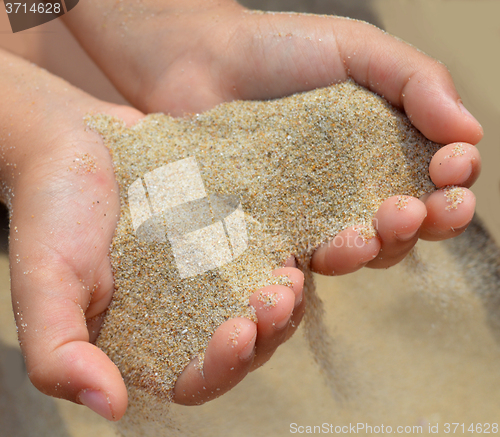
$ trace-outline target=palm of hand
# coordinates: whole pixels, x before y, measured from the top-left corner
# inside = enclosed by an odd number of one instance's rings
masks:
[[[31,124],[25,140],[37,145],[37,154],[28,154],[16,165],[12,175],[10,257],[14,309],[19,329],[19,339],[25,353],[29,375],[34,384],[42,391],[70,399],[78,399],[80,391],[88,389],[90,379],[98,386],[100,381],[107,379],[106,385],[114,388],[108,396],[116,399],[117,409],[123,409],[126,396],[119,372],[107,357],[88,342],[96,337],[101,315],[112,297],[113,281],[108,255],[110,242],[119,216],[119,199],[111,159],[99,136],[85,129],[83,114],[78,111],[60,111],[55,101],[53,111],[44,122],[45,128],[41,136],[30,138],[40,132]],[[126,116],[134,112],[100,104],[99,110]],[[80,105],[88,110],[96,109],[82,100]]]

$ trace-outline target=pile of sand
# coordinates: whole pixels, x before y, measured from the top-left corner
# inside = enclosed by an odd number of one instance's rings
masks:
[[[321,322],[321,303],[315,294],[308,266],[313,249],[349,226],[360,225],[366,238],[373,236],[372,219],[383,199],[395,195],[419,196],[435,189],[428,175],[429,161],[440,146],[429,141],[414,128],[405,116],[382,98],[348,80],[338,85],[273,101],[239,101],[221,105],[208,112],[182,119],[174,119],[165,115],[150,115],[129,129],[121,121],[102,115],[89,117],[89,125],[101,134],[112,153],[121,199],[121,215],[111,249],[111,257],[115,280],[115,293],[97,343],[119,367],[128,386],[139,388],[153,395],[168,398],[178,376],[192,359],[203,354],[214,331],[225,320],[238,316],[255,317],[247,298],[263,285],[287,282],[270,274],[290,255],[294,254],[305,272],[308,307],[306,330],[315,355],[327,371],[331,363],[319,340],[325,334]]]

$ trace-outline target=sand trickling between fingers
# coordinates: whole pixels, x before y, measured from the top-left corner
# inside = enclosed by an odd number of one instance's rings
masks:
[[[129,129],[122,121],[103,115],[91,116],[87,121],[92,128],[101,133],[112,154],[121,197],[121,215],[111,248],[111,259],[115,282],[115,293],[97,343],[119,367],[128,386],[138,388],[153,396],[168,399],[178,376],[192,359],[202,356],[213,333],[223,321],[239,316],[256,318],[248,302],[249,296],[263,286],[275,283],[287,284],[286,278],[275,278],[271,273],[293,253],[306,277],[307,308],[305,330],[314,355],[333,386],[342,391],[336,375],[326,331],[321,321],[322,305],[315,292],[309,262],[315,248],[348,227],[361,226],[363,239],[376,236],[371,221],[381,202],[392,195],[418,196],[435,189],[428,175],[429,161],[440,146],[422,137],[402,113],[371,92],[348,81],[341,84],[273,101],[241,101],[223,104],[203,114],[177,119],[164,115],[150,115]],[[213,268],[202,271],[209,257]]]

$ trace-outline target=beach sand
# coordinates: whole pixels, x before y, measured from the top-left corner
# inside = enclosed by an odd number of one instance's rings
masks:
[[[441,243],[420,244],[420,257],[440,265],[448,283],[459,277],[463,282],[457,292],[442,290],[434,295],[432,286],[426,293],[411,291],[416,279],[403,266],[384,271],[363,270],[345,277],[316,277],[318,293],[324,302],[327,328],[343,361],[347,363],[357,396],[353,402],[341,404],[334,400],[307,347],[300,328],[291,340],[281,347],[266,366],[251,374],[236,389],[202,407],[171,407],[179,432],[172,431],[169,435],[240,436],[285,436],[290,434],[290,425],[353,424],[408,426],[430,423],[440,423],[439,434],[444,434],[444,422],[491,423],[497,421],[500,399],[499,342],[491,317],[497,308],[487,306],[473,291],[478,285],[460,275],[464,267],[456,262],[457,246]],[[486,136],[480,145],[484,172],[473,188],[477,198],[478,212],[496,239],[500,237],[498,173],[500,132],[500,86],[496,78],[500,64],[498,22],[500,4],[484,0],[421,0],[409,2],[395,0],[350,1],[350,5],[367,7],[385,29],[444,62],[450,69],[465,104],[484,126]],[[7,254],[3,252],[0,261],[0,420],[2,437],[63,436],[115,436],[114,427],[83,407],[44,396],[31,386],[21,363],[9,295]],[[58,20],[47,24],[38,32],[10,35],[6,15],[0,14],[3,33],[0,38],[0,44],[21,54],[101,98],[119,102],[123,100],[96,69]],[[335,12],[335,1],[304,1],[296,4],[311,13],[310,5],[318,9],[313,12]]]

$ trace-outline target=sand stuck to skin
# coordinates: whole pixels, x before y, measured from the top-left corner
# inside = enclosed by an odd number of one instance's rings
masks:
[[[371,221],[383,199],[395,195],[419,196],[435,189],[428,175],[429,161],[440,146],[423,137],[401,112],[373,93],[348,81],[337,85],[272,101],[241,101],[223,104],[203,114],[177,119],[164,115],[150,115],[129,129],[122,121],[103,115],[91,116],[87,122],[102,135],[112,154],[121,197],[121,215],[111,248],[111,258],[115,281],[115,293],[97,343],[119,367],[127,385],[163,399],[169,399],[177,377],[192,359],[202,356],[213,333],[223,321],[240,316],[256,319],[248,301],[249,296],[264,285],[287,282],[285,278],[275,278],[271,273],[293,253],[306,276],[307,310],[305,321],[306,333],[315,358],[332,381],[336,377],[328,351],[326,333],[321,321],[322,305],[315,293],[308,262],[315,248],[351,225],[361,225],[364,238],[376,235]]]

